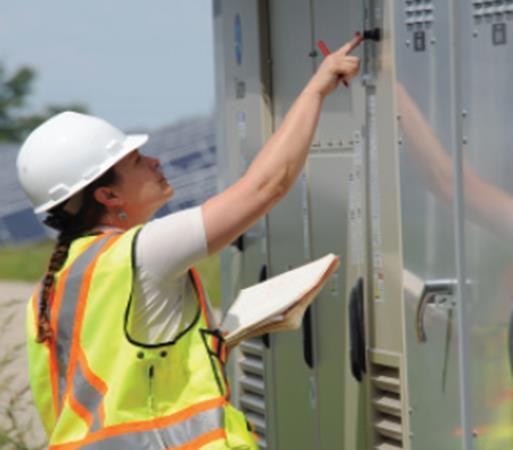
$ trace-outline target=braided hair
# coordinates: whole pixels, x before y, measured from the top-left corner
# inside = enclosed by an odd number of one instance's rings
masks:
[[[67,258],[70,245],[75,239],[88,234],[99,224],[102,217],[106,212],[106,207],[95,199],[94,193],[97,188],[114,184],[119,180],[114,168],[110,168],[106,173],[83,189],[82,204],[77,214],[71,214],[65,210],[63,203],[51,209],[43,223],[59,232],[53,252],[50,258],[46,273],[42,280],[40,300],[38,312],[36,342],[42,343],[52,338],[49,313],[50,301],[54,287],[55,275],[63,266]]]

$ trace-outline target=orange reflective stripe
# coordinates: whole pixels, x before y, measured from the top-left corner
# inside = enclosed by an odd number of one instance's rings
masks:
[[[97,389],[101,393],[105,395],[108,388],[106,383],[102,379],[92,372],[87,361],[85,354],[81,346],[78,346],[78,359],[81,364],[82,368],[84,372],[84,375],[89,383]]]
[[[207,325],[207,328],[210,329],[213,324],[210,323],[210,319],[208,311],[207,302],[205,297],[205,293],[204,288],[202,284],[201,279],[196,269],[193,266],[190,270],[196,287],[196,291],[198,292],[199,302],[200,300],[201,309]],[[219,344],[217,336],[212,336],[212,348],[215,352]]]
[[[50,353],[51,376],[51,380],[55,406],[56,410],[56,414],[59,414],[62,405],[59,405],[59,374],[56,341],[58,326],[58,314],[60,306],[62,302],[63,293],[63,289],[69,273],[69,266],[60,275],[50,307],[50,324],[52,332],[52,339],[48,342],[47,342]]]
[[[203,315],[207,324],[207,328],[211,328],[205,295],[204,294],[204,289],[199,275],[194,267],[190,269],[193,279],[197,291]],[[218,340],[220,339],[214,335],[212,335],[212,351],[217,352],[219,344],[221,347],[221,352],[219,358],[222,364],[224,364],[226,360],[226,346]],[[228,400],[230,397],[231,390],[223,367],[221,367],[222,374],[226,388],[226,392],[225,397]]]
[[[88,426],[90,428],[94,420],[94,416],[79,402],[75,398],[73,391],[71,391],[68,397],[68,401],[70,406],[75,412],[79,417],[81,417]]]
[[[56,336],[58,324],[58,314],[62,303],[64,287],[70,270],[71,266],[69,266],[61,272],[58,282],[56,286],[55,291],[50,308],[51,324],[51,328],[54,333],[54,336]]]
[[[56,416],[59,414],[58,393],[58,378],[59,376],[58,371],[58,367],[56,351],[54,341],[47,342],[46,340],[45,344],[48,348],[50,361],[50,376],[53,402]]]
[[[32,297],[32,303],[31,301],[33,311],[34,319],[34,325],[36,332],[36,336],[37,334],[38,322],[38,303],[40,292],[41,287],[40,282],[36,287],[34,293]]]
[[[75,316],[75,321],[73,329],[72,343],[70,352],[69,365],[67,369],[66,380],[66,389],[63,398],[63,403],[69,396],[72,389],[75,370],[78,359],[80,334],[82,326],[87,297],[92,279],[92,275],[97,262],[100,256],[114,244],[122,235],[116,235],[106,241],[106,242],[87,268],[83,278],[79,296],[77,303],[77,308]],[[104,238],[105,234],[100,236]]]
[[[102,439],[129,433],[134,432],[154,430],[156,428],[160,428],[184,421],[201,412],[226,405],[226,399],[223,397],[216,397],[216,398],[199,403],[173,414],[155,419],[150,419],[142,421],[128,423],[108,426],[97,431],[89,433],[88,436],[81,440],[68,443],[49,446],[49,450],[73,450],[81,446],[88,444],[92,444]]]
[[[203,446],[213,441],[221,439],[225,439],[227,438],[225,430],[221,428],[213,430],[202,435],[194,439],[188,443],[184,445],[177,447],[170,447],[165,450],[195,450],[199,449]]]
[[[208,315],[206,302],[204,294],[203,288],[200,277],[195,268],[191,268],[190,270],[192,274],[193,279],[196,286],[196,290],[197,290],[201,308],[204,317],[207,323],[207,327],[210,328],[210,323]]]

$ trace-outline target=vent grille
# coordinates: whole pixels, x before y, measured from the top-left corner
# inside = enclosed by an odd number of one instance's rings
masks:
[[[405,13],[405,22],[409,30],[418,29],[416,30],[428,29],[434,21],[434,12],[435,8],[432,0],[405,0],[405,5],[404,9]]]
[[[372,363],[372,370],[373,401],[374,417],[374,429],[376,436],[375,450],[401,450],[405,448],[403,440],[404,436],[403,421],[404,413],[402,405],[401,392],[401,376],[399,368],[379,363]]]
[[[254,427],[256,433],[260,438],[258,442],[260,448],[267,449],[266,432],[266,409],[265,386],[264,347],[261,338],[255,338],[243,342],[239,345],[241,356],[239,361],[239,365],[241,372],[241,376],[239,384],[240,394],[239,400],[241,409]]]

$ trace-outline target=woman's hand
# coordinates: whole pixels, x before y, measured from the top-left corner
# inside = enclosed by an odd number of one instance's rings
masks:
[[[348,81],[358,74],[360,65],[360,58],[350,55],[351,51],[357,47],[362,42],[362,36],[358,33],[351,41],[347,43],[338,50],[328,55],[321,64],[316,73],[307,85],[307,89],[311,89],[325,97],[335,90],[339,83],[343,80]]]

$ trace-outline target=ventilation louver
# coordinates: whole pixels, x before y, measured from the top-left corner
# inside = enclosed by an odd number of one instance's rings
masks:
[[[243,341],[240,345],[241,358],[239,364],[241,371],[241,378],[239,386],[240,390],[240,407],[248,419],[254,427],[259,439],[258,443],[260,449],[267,449],[266,434],[266,416],[265,381],[264,362],[263,357],[264,351],[264,347],[261,337]]]
[[[399,367],[394,367],[383,364],[372,363],[372,388],[374,416],[375,446],[375,450],[401,450],[406,448],[404,445],[403,421],[404,415],[401,398],[401,379]]]

